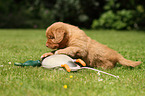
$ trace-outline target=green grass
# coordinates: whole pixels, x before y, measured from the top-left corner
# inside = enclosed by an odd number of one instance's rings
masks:
[[[50,51],[50,49],[46,48],[45,45],[46,39],[45,34],[45,30],[31,30],[11,29],[5,30],[7,29],[1,29],[0,32],[0,96],[145,96],[145,63],[143,63],[137,67],[133,68],[122,66],[118,64],[114,69],[110,70],[104,70],[107,72],[115,75],[119,75],[119,79],[103,74],[99,77],[104,81],[98,81],[99,76],[96,74],[98,73],[91,70],[84,69],[77,72],[73,72],[69,73],[65,71],[59,70],[52,70],[44,69],[40,67],[23,67],[13,66],[14,62],[24,62],[30,59],[34,60],[38,60],[43,53]],[[138,60],[144,62],[145,54],[145,32],[141,31],[124,31],[102,30],[85,30],[86,34],[92,38],[106,45],[122,54],[125,58],[130,59],[135,61]],[[63,88],[64,85],[67,85],[67,89]],[[8,64],[8,62],[12,62],[12,64]],[[69,78],[72,74],[73,78]]]

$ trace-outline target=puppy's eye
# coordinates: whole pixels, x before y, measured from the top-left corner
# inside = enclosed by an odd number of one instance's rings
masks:
[[[54,39],[54,37],[52,36],[47,37],[50,39]]]

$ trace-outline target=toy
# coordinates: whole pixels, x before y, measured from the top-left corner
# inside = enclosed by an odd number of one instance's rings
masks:
[[[50,69],[54,68],[63,67],[69,72],[72,71],[76,71],[81,68],[80,67],[80,66],[75,63],[76,62],[80,63],[82,66],[86,66],[85,62],[83,60],[79,59],[73,59],[66,55],[60,54],[56,54],[58,55],[52,55],[45,58],[41,61],[40,60],[32,61],[34,60],[29,60],[23,63],[16,63],[18,62],[14,63],[14,65],[21,66],[31,66],[35,67],[36,66],[41,66],[42,64],[42,67]]]
[[[81,67],[76,63],[80,63],[82,66],[86,66],[86,64],[83,60],[79,59],[73,59],[66,55],[62,54],[55,54],[57,55],[53,55],[43,58],[43,59],[42,61],[38,60],[35,61],[29,60],[23,63],[14,63],[14,65],[21,66],[33,66],[33,67],[37,66],[41,66],[48,69],[57,68],[62,68],[62,67],[66,69],[68,72],[72,71],[76,71],[80,69],[88,69],[96,71],[98,71],[99,75],[100,73],[100,72],[114,77],[117,78],[119,78],[119,76],[116,76],[112,74],[102,71],[92,68],[88,67]]]

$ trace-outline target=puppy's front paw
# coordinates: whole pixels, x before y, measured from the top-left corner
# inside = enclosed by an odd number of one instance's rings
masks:
[[[57,54],[63,54],[68,55],[72,57],[74,57],[75,56],[72,51],[69,51],[62,49],[58,50],[54,53]]]
[[[41,56],[41,59],[45,57],[53,55],[53,53],[49,52],[51,53],[46,53]]]
[[[64,49],[59,49],[61,50],[58,50],[54,53],[57,54],[65,54],[67,53],[62,50]]]

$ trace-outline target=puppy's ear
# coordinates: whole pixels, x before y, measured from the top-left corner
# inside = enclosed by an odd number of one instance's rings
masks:
[[[53,30],[54,37],[53,42],[55,43],[59,43],[63,40],[65,32],[65,30],[61,27],[59,28],[57,28],[54,32]]]

